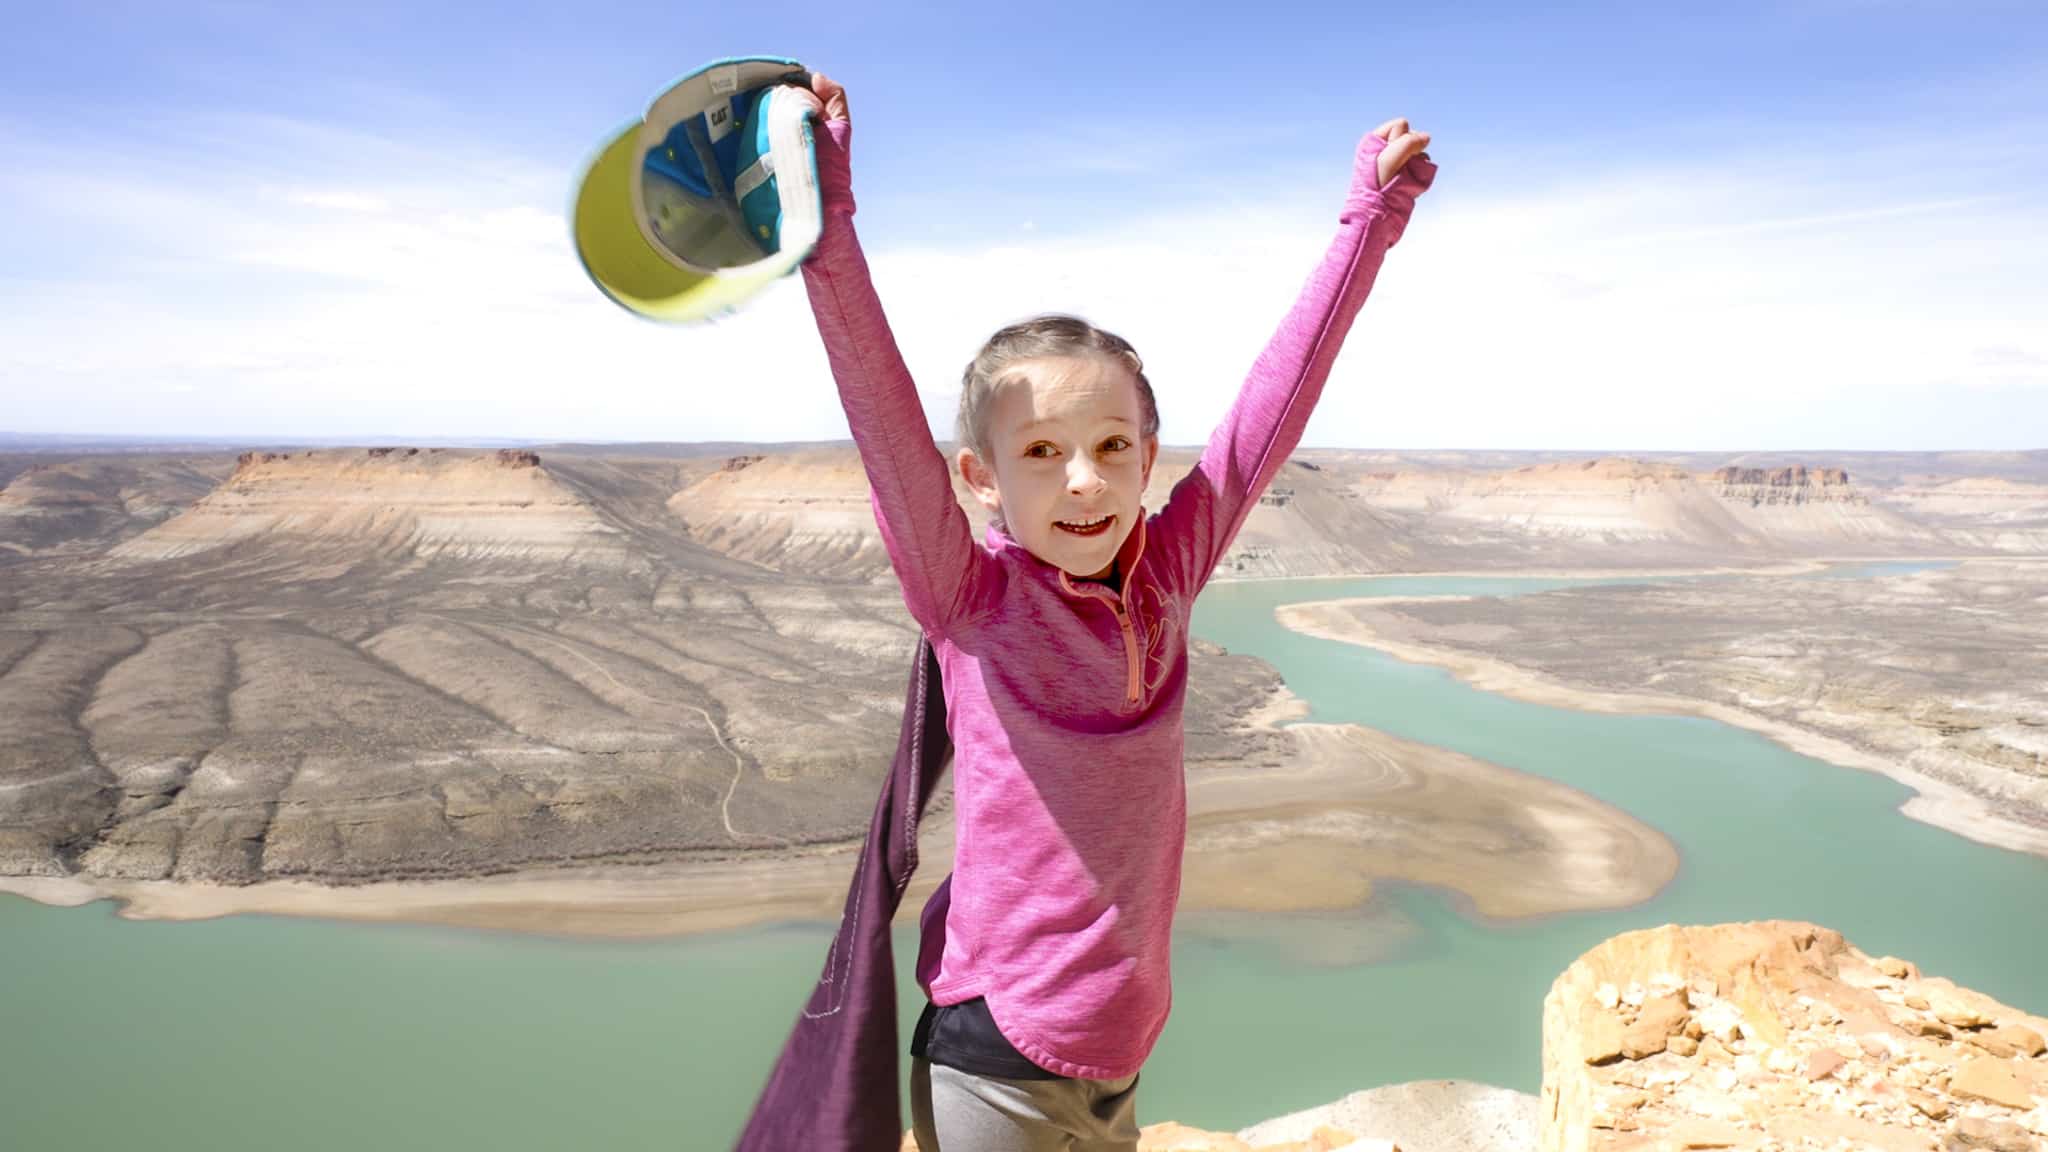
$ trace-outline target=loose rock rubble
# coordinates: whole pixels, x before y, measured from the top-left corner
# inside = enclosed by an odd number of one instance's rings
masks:
[[[1691,928],[1668,927],[1616,937],[1583,956],[1556,982],[1544,1006],[1543,1152],[1640,1149],[1847,1149],[2048,1151],[2048,1023],[1890,957],[1872,958],[1850,946],[1839,933],[1807,924],[1775,922]]]

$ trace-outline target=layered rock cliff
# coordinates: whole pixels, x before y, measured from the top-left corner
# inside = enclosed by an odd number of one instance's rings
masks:
[[[1840,468],[1791,466],[1770,469],[1727,466],[1701,476],[1675,464],[1621,457],[1535,464],[1499,472],[1380,470],[1357,479],[1353,489],[1367,504],[1402,517],[1407,533],[1475,548],[1532,544],[1553,549],[1599,547],[1612,557],[1775,556],[1847,551],[1907,552],[1942,548],[1940,535],[1869,502]]]
[[[1818,502],[1863,503],[1863,498],[1852,486],[1847,471],[1837,468],[1808,468],[1802,464],[1772,469],[1731,467],[1718,468],[1711,477],[1717,493],[1722,499],[1747,502],[1751,505],[1794,505]]]
[[[705,454],[510,453],[394,448],[251,454],[236,468],[228,456],[37,459],[0,457],[0,564],[59,554],[153,560],[191,556],[210,564],[271,546],[332,553],[309,571],[368,561],[521,560],[616,566],[624,555],[742,578],[769,569],[795,578],[885,584],[892,579],[867,500],[866,479],[852,446],[734,447]],[[2038,480],[1901,471],[1901,460],[1787,463],[1776,458],[1616,457],[1529,460],[1532,454],[1311,451],[1292,458],[1248,517],[1218,570],[1223,579],[1418,571],[1604,567],[1689,567],[1816,557],[2048,552],[2048,485]],[[1157,511],[1199,453],[1162,449],[1144,505]],[[979,536],[988,515],[954,476],[955,494]],[[278,571],[303,576],[297,554],[277,558]]]
[[[244,453],[227,481],[178,516],[112,549],[110,555],[127,560],[161,560],[234,545],[276,544],[302,555],[307,547],[346,551],[351,558],[482,558],[615,565],[624,561],[621,532],[593,504],[547,469],[535,452],[520,450],[485,452],[407,448],[371,448],[366,450]]]
[[[1706,484],[1759,538],[1785,550],[1839,548],[1860,551],[1897,552],[1941,548],[1941,535],[1905,518],[1892,509],[1875,506],[1851,480],[1849,473],[1841,468],[1793,465],[1775,468],[1724,467],[1711,474]]]
[[[710,549],[761,566],[827,580],[876,580],[889,575],[889,562],[875,522],[867,478],[855,453],[831,448],[771,455],[743,454],[730,457],[714,471],[673,494],[666,507],[692,540]]]

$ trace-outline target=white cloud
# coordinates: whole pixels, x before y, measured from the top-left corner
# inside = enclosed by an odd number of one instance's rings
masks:
[[[282,192],[283,198],[290,203],[316,209],[326,208],[349,212],[380,214],[389,212],[392,206],[390,201],[384,197],[355,192],[318,189],[290,189]]]
[[[454,153],[266,119],[207,133],[228,151],[175,153],[113,171],[94,153],[41,146],[0,180],[0,198],[37,273],[0,278],[0,426],[15,430],[702,440],[839,438],[846,432],[799,281],[783,282],[744,313],[704,328],[662,328],[619,313],[584,280],[562,221],[571,174],[495,156]],[[2048,351],[2037,318],[2048,313],[2048,230],[2038,207],[1945,169],[1947,196],[1893,178],[1901,158],[1863,153],[1788,170],[1729,155],[1685,165],[1592,165],[1515,188],[1463,188],[1452,160],[1387,264],[1310,428],[1309,443],[1425,447],[1917,447],[1928,426],[1969,427],[1926,406],[1980,406],[1986,435],[2006,446],[2018,432],[1994,419],[2001,403],[2048,394]],[[947,434],[959,368],[994,327],[1032,311],[1075,310],[1131,338],[1148,359],[1171,443],[1201,441],[1320,254],[1340,189],[1274,190],[1065,238],[1040,231],[1003,246],[929,248],[867,236],[875,275],[937,431]],[[69,266],[54,261],[70,249],[98,254]]]

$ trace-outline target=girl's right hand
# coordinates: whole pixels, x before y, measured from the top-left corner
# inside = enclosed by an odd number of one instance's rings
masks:
[[[850,158],[850,123],[848,103],[845,88],[822,73],[812,72],[811,91],[820,104],[818,131],[814,132],[820,187],[824,209],[828,214],[853,215],[855,206],[851,185]]]

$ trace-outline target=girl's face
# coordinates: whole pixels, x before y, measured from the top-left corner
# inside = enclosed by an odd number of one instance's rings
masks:
[[[1100,579],[1109,575],[1120,546],[1138,522],[1141,498],[1159,445],[1142,437],[1142,413],[1136,379],[1126,366],[1105,357],[1084,356],[1026,361],[994,391],[989,416],[990,460],[981,460],[971,448],[961,448],[958,460],[964,478],[984,505],[1003,518],[1012,536],[1032,554],[1077,578]]]

